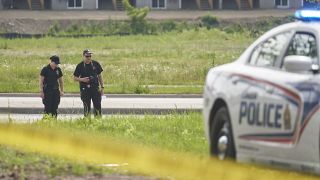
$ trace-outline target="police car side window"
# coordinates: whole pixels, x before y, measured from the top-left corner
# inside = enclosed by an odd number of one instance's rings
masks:
[[[313,59],[314,63],[314,64],[318,64],[318,60],[317,49],[316,39],[314,35],[309,33],[300,32],[295,34],[290,44],[286,55],[296,55],[307,56]]]
[[[250,59],[249,64],[256,66],[263,67],[275,67],[277,63],[276,62],[279,58],[286,47],[286,45],[288,41],[291,36],[291,32],[285,32],[272,37],[260,44],[255,48],[252,54]]]

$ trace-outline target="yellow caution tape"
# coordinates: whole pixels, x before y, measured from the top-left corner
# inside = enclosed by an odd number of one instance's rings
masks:
[[[156,150],[127,143],[108,138],[95,137],[86,133],[73,134],[59,130],[47,129],[41,129],[26,125],[6,125],[2,124],[0,127],[0,144],[11,146],[26,151],[38,152],[56,156],[60,156],[79,161],[101,164],[119,164],[128,163],[128,170],[154,176],[169,177],[173,177],[179,179],[212,179],[235,180],[259,180],[282,179],[299,180],[310,179],[319,179],[319,177],[284,171],[276,170],[272,170],[265,168],[219,160],[207,157],[200,158],[193,155],[187,154],[175,153],[166,151]]]

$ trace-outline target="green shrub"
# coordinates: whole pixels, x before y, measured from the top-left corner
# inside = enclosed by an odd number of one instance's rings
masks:
[[[217,18],[210,15],[206,15],[206,16],[201,17],[201,26],[203,26],[207,28],[208,29],[212,29],[210,28],[217,27],[219,24],[218,20]]]
[[[131,6],[126,0],[124,3],[129,20],[113,20],[109,18],[107,21],[103,22],[83,23],[83,21],[73,21],[73,23],[66,27],[61,27],[57,20],[49,29],[47,35],[51,36],[68,35],[79,35],[83,34],[102,35],[120,35],[143,34],[148,34],[157,35],[163,33],[174,31],[180,32],[191,30],[199,31],[202,27],[206,27],[207,29],[218,28],[228,33],[243,32],[247,32],[252,37],[258,37],[268,30],[281,24],[294,21],[292,16],[277,18],[272,17],[263,19],[253,23],[244,23],[240,22],[236,23],[219,23],[218,19],[210,15],[203,16],[197,21],[181,21],[169,20],[158,22],[152,22],[145,19],[149,10],[148,8],[137,9]]]
[[[8,45],[7,42],[2,43],[4,44],[0,44],[0,49],[8,49]]]
[[[168,20],[166,21],[160,23],[160,24],[162,32],[169,32],[175,30],[177,27],[176,21],[175,23],[173,20]]]
[[[52,36],[57,36],[61,30],[60,26],[58,22],[55,22],[49,29],[47,35]]]
[[[107,25],[105,29],[104,28],[103,33],[107,34],[108,35],[117,35],[130,34],[130,27],[129,23],[125,21],[125,22],[113,20],[109,19],[107,23]]]
[[[150,90],[148,86],[144,86],[139,84],[135,87],[134,92],[136,94],[149,94],[150,92]]]
[[[224,27],[221,29],[227,33],[242,33],[246,30],[245,29],[242,25],[238,24],[233,24],[229,25],[225,27]]]
[[[82,27],[75,23],[76,24],[72,24],[67,28],[66,32],[69,34],[81,34],[83,31]]]

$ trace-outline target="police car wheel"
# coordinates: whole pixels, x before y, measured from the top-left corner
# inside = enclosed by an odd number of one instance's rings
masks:
[[[214,116],[213,121],[211,124],[210,133],[210,137],[211,141],[210,146],[210,154],[219,157],[219,159],[235,159],[235,150],[232,132],[230,120],[227,108],[225,107],[221,107],[216,113]]]

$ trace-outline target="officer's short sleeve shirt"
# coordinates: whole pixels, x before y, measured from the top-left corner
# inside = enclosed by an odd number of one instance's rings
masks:
[[[86,64],[82,62],[81,62],[77,65],[75,70],[73,74],[74,76],[79,77],[88,77],[95,74],[100,75],[103,70],[99,62],[92,60],[92,64]]]
[[[63,76],[62,70],[58,67],[56,69],[52,69],[49,64],[41,70],[40,75],[44,77],[44,84],[46,88],[53,89],[58,89],[58,82],[57,80]]]

